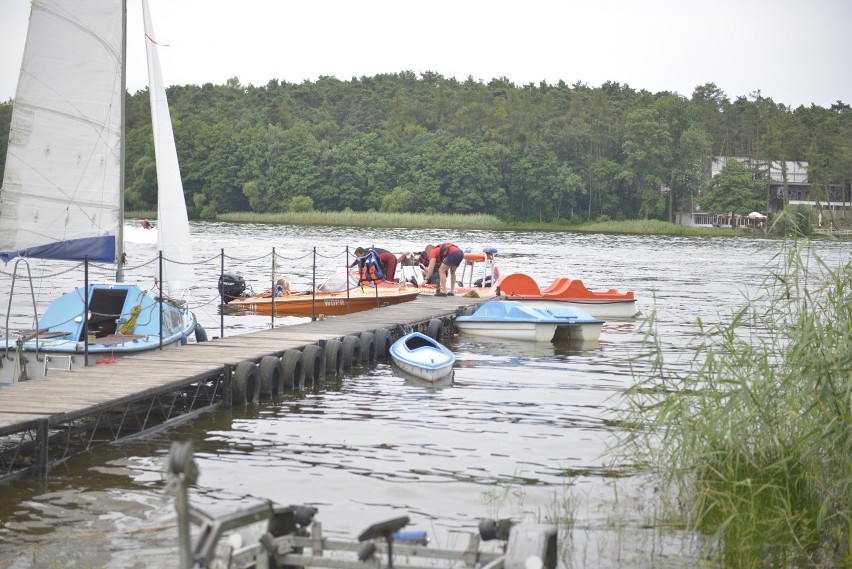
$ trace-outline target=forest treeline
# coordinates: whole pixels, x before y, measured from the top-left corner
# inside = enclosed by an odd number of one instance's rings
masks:
[[[177,85],[167,89],[188,209],[192,217],[211,218],[223,212],[364,211],[491,214],[508,221],[566,221],[636,219],[673,220],[674,213],[698,204],[706,211],[766,211],[769,196],[760,172],[737,170],[708,179],[712,156],[808,161],[812,192],[826,192],[831,184],[849,185],[852,180],[852,113],[848,104],[792,109],[758,93],[732,100],[712,82],[696,87],[690,98],[667,92],[653,93],[610,82],[596,88],[562,83],[517,86],[504,77],[487,82],[451,79],[432,73],[405,72],[341,80],[329,76],[297,84],[274,80],[263,86],[243,86],[235,76],[224,85]],[[156,177],[147,90],[127,97],[126,208],[132,210],[156,209]],[[0,106],[0,142],[5,157],[11,106]]]

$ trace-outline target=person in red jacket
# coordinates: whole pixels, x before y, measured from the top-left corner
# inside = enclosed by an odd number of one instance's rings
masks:
[[[429,262],[424,275],[424,278],[427,282],[437,267],[439,267],[439,278],[440,282],[439,289],[435,296],[452,296],[455,294],[456,278],[456,270],[461,263],[464,257],[463,251],[457,246],[451,243],[445,243],[434,246],[428,245],[424,251],[428,254]],[[449,291],[447,288],[447,278],[449,274],[450,286]]]

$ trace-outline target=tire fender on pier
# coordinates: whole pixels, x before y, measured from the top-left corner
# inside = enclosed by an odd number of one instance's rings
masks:
[[[305,346],[302,352],[305,378],[305,384],[310,383],[311,387],[321,384],[323,382],[326,371],[326,358],[322,347],[316,344],[310,344]]]
[[[361,350],[361,362],[366,363],[371,363],[376,361],[377,357],[376,334],[372,332],[366,331],[360,334]]]
[[[385,358],[389,356],[389,348],[393,344],[390,332],[387,328],[381,328],[374,331],[376,339],[376,354],[377,358]]]
[[[429,322],[426,335],[430,337],[439,342],[442,340],[443,328],[443,321],[438,318],[434,318]]]
[[[326,373],[337,375],[341,374],[343,370],[342,343],[339,339],[331,339],[326,341],[324,348],[326,359]]]
[[[359,336],[353,335],[348,335],[343,337],[341,350],[344,370],[349,370],[355,365],[359,364],[361,360],[361,340]]]
[[[261,359],[258,369],[259,393],[261,397],[275,396],[281,393],[281,360],[275,356],[266,356]]]
[[[282,384],[284,388],[297,389],[303,389],[305,376],[303,362],[303,355],[301,351],[295,349],[291,349],[285,351],[281,359],[282,379]]]
[[[236,404],[257,403],[259,400],[259,384],[257,374],[257,365],[252,361],[243,361],[238,364],[235,369],[232,378],[232,403]]]

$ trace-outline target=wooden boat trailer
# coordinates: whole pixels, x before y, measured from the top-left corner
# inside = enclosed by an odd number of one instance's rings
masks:
[[[557,569],[557,528],[548,524],[516,523],[511,520],[484,520],[479,523],[479,534],[471,534],[466,548],[462,551],[429,548],[426,532],[402,532],[410,520],[406,515],[371,525],[360,534],[357,541],[334,540],[323,537],[321,523],[313,521],[318,509],[304,506],[278,506],[264,502],[214,519],[188,503],[188,486],[197,482],[197,471],[189,443],[173,443],[169,458],[169,490],[175,493],[180,545],[181,569],[210,568],[247,569],[298,569],[316,567],[335,569],[424,569],[447,568],[488,569]],[[266,522],[266,530],[256,542],[244,544],[236,530],[262,522]],[[480,551],[480,541],[496,540],[502,542],[497,552]],[[190,522],[200,527],[195,543],[191,545]]]

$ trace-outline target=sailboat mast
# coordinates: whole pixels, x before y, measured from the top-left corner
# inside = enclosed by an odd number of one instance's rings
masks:
[[[124,282],[124,266],[125,256],[123,235],[124,231],[124,212],[125,170],[126,146],[125,138],[126,130],[126,88],[127,54],[127,0],[122,0],[122,45],[121,86],[120,107],[121,105],[120,136],[120,163],[118,213],[118,225],[116,237],[116,273],[115,278],[116,282]]]

